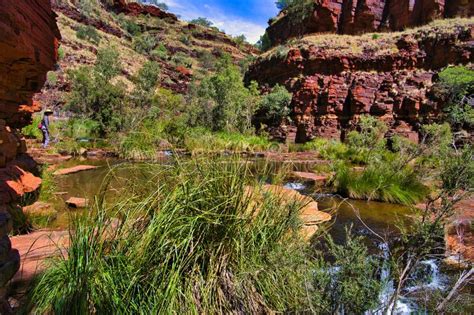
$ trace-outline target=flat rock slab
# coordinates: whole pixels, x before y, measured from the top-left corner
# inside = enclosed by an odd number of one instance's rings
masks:
[[[83,198],[72,197],[67,200],[66,201],[67,206],[73,208],[86,208],[88,205],[88,199],[84,198]]]
[[[67,175],[90,170],[99,168],[97,167],[99,166],[85,165],[80,165],[73,167],[69,168],[61,169],[54,172],[53,175],[58,176],[60,176]]]
[[[315,184],[318,183],[324,183],[331,177],[328,175],[324,175],[308,172],[293,172],[293,176],[301,180]]]
[[[12,282],[20,282],[29,281],[40,272],[45,269],[47,259],[53,257],[61,255],[65,255],[67,247],[69,243],[69,233],[66,231],[39,231],[24,235],[11,237],[12,247],[19,251],[21,265],[18,271],[14,277]]]

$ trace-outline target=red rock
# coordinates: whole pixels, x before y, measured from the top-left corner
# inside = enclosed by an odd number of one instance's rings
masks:
[[[128,2],[125,0],[113,0],[113,7],[116,11],[120,13],[124,13],[128,15],[137,16],[142,14],[147,15],[148,14],[155,17],[164,18],[170,19],[172,21],[176,21],[178,20],[177,16],[171,13],[165,11],[155,6],[151,5],[143,5],[139,3],[135,2]]]
[[[98,166],[86,165],[77,165],[79,166],[57,170],[52,174],[56,176],[67,175],[84,171],[91,170],[98,168]]]
[[[293,172],[293,175],[298,179],[313,183],[313,184],[322,183],[326,182],[329,178],[331,176],[327,175],[319,175],[314,173],[308,172]]]
[[[465,16],[465,17],[474,15],[474,2],[467,0],[398,0],[394,1],[372,0],[314,0],[312,14],[307,14],[305,19],[301,21],[296,21],[284,11],[279,16],[266,30],[273,45],[281,44],[291,38],[312,33],[321,33],[325,32],[343,34],[359,34],[368,32],[397,31],[410,27],[426,24],[436,19],[447,17]]]
[[[418,129],[421,124],[436,121],[446,102],[434,97],[431,89],[438,71],[450,64],[469,64],[474,54],[474,23],[457,22],[456,26],[447,31],[441,31],[435,27],[413,33],[401,34],[391,39],[399,51],[363,51],[359,53],[338,50],[334,47],[317,46],[309,41],[302,45],[290,45],[289,52],[286,56],[274,56],[270,58],[261,58],[251,66],[246,74],[246,82],[256,81],[262,86],[284,85],[293,93],[291,119],[296,129],[295,142],[305,142],[317,137],[344,139],[346,134],[355,128],[361,115],[373,115],[387,123],[390,133],[403,135],[414,141],[418,141]],[[286,126],[272,126],[271,132],[276,138],[285,141],[291,134]],[[256,121],[256,126],[263,124],[270,125],[267,121]],[[360,45],[363,45],[364,38],[360,38]],[[428,35],[435,32],[436,36]]]
[[[85,198],[71,197],[66,202],[67,205],[72,208],[85,208],[87,207],[89,202],[88,199]]]

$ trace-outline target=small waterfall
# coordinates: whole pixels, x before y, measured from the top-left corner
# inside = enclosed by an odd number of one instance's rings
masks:
[[[284,185],[285,188],[299,191],[302,190],[306,189],[306,185],[302,184],[303,183],[293,182],[289,182]]]

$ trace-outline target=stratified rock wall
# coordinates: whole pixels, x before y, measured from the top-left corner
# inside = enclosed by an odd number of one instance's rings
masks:
[[[339,138],[344,139],[346,133],[355,127],[361,115],[371,115],[385,121],[392,132],[403,135],[416,141],[420,124],[435,121],[442,108],[443,102],[432,97],[431,88],[439,70],[451,64],[467,64],[473,61],[474,51],[474,19],[458,19],[434,23],[414,31],[410,30],[404,33],[388,34],[378,39],[373,39],[370,35],[358,36],[325,35],[306,37],[299,42],[288,45],[287,53],[277,48],[264,55],[252,65],[246,75],[246,82],[254,80],[263,86],[272,86],[278,83],[286,86],[293,94],[291,119],[297,130],[296,135],[296,142],[305,142],[316,137]],[[272,132],[280,139],[285,139],[284,132],[289,129],[282,125],[280,129],[273,128]],[[286,138],[292,138],[287,131]]]
[[[19,268],[19,256],[17,251],[11,248],[11,244],[8,235],[12,228],[10,213],[19,209],[18,203],[24,195],[35,191],[40,188],[41,180],[30,173],[31,169],[35,167],[34,161],[26,155],[26,144],[16,129],[30,124],[32,113],[41,109],[40,105],[32,101],[33,94],[39,92],[45,81],[47,72],[53,69],[57,58],[57,45],[60,35],[55,22],[55,15],[51,9],[50,0],[0,0],[0,175],[0,314],[8,313],[8,306],[2,299],[5,293],[4,287]]]
[[[321,33],[326,32],[342,34],[359,34],[369,32],[399,31],[409,27],[424,25],[436,19],[454,17],[466,17],[474,14],[474,1],[470,0],[314,0],[312,14],[308,14],[306,20],[298,21],[290,14],[283,13],[268,27],[267,32],[273,45],[277,45],[285,42],[291,38],[313,33]]]

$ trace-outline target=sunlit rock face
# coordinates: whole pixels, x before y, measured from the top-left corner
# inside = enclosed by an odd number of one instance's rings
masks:
[[[58,40],[60,35],[56,25],[56,17],[51,8],[50,0],[0,0],[0,154],[0,313],[7,313],[6,306],[1,300],[4,293],[4,286],[19,268],[19,256],[17,251],[11,248],[11,244],[8,238],[8,233],[12,230],[11,213],[18,210],[18,202],[26,194],[32,193],[39,189],[42,181],[31,173],[35,166],[34,161],[26,155],[26,145],[17,128],[23,127],[31,123],[31,115],[35,112],[41,110],[41,106],[32,100],[34,94],[40,91],[46,79],[47,72],[53,69],[57,59]]]
[[[472,16],[474,1],[455,1],[429,0],[371,1],[322,0],[315,1],[313,14],[305,21],[294,21],[284,27],[286,16],[282,15],[266,30],[274,44],[282,43],[259,58],[249,69],[246,75],[246,82],[256,81],[267,89],[277,84],[285,85],[293,94],[291,106],[290,122],[284,120],[279,127],[268,121],[256,121],[257,127],[263,124],[269,126],[268,130],[276,139],[300,142],[309,141],[316,137],[344,139],[348,132],[356,127],[361,115],[372,115],[387,123],[390,133],[403,135],[414,141],[418,141],[418,132],[422,124],[435,122],[443,109],[444,101],[435,96],[432,89],[439,71],[448,65],[469,64],[474,58],[474,22],[472,18],[440,20],[428,24],[417,30],[409,29],[399,33],[386,33],[386,31],[401,30],[407,27],[423,25],[436,19],[454,16]]]
[[[267,30],[270,39],[274,45],[284,43],[290,38],[312,33],[320,33],[325,32],[343,34],[360,34],[370,32],[399,31],[407,28],[426,24],[436,19],[456,17],[466,17],[474,15],[474,2],[469,0],[341,0],[314,0],[313,10],[303,21],[296,21],[284,12],[273,22]]]

